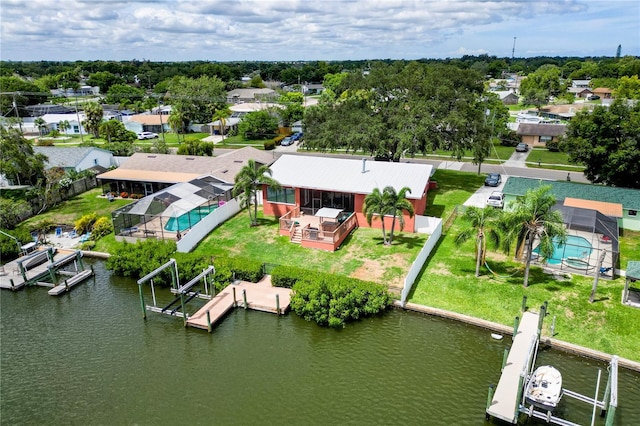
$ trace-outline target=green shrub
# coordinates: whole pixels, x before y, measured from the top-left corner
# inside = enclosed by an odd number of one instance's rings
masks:
[[[91,213],[81,217],[80,219],[76,220],[74,224],[76,232],[82,234],[92,231],[91,230],[98,217],[96,213]]]
[[[391,304],[391,297],[384,286],[376,283],[363,281],[356,279],[325,274],[314,273],[298,280],[293,287],[294,292],[291,299],[291,309],[307,321],[315,321],[320,325],[327,325],[331,327],[343,327],[347,322],[378,313],[388,308]]]
[[[113,232],[113,227],[112,223],[110,219],[106,217],[99,217],[95,222],[92,227],[91,232],[91,239],[96,240]]]
[[[560,142],[556,140],[552,140],[545,143],[547,149],[551,152],[559,152],[560,150]]]
[[[281,145],[281,141],[286,137],[284,134],[279,134],[279,135],[274,138],[273,137],[273,141],[277,147]]]
[[[3,234],[0,234],[0,258],[4,261],[2,262],[18,257],[20,250],[20,246],[33,240],[29,231],[25,229],[19,229],[9,230],[3,229],[1,230],[18,239],[19,242]]]
[[[286,266],[276,266],[271,272],[271,279],[273,286],[287,288],[293,288],[296,282],[310,272],[304,269]]]
[[[272,140],[268,140],[264,142],[264,150],[271,150],[275,149],[276,143]]]
[[[115,275],[130,277],[137,279],[143,277],[168,261],[176,251],[176,243],[173,241],[167,241],[150,239],[145,241],[139,241],[134,244],[122,242],[117,245],[113,255],[109,257],[106,263],[106,267],[114,272]],[[170,276],[168,271],[154,278],[154,283],[170,285]]]
[[[36,141],[36,145],[39,146],[54,146],[54,140],[52,139],[37,139]]]
[[[94,249],[96,245],[96,242],[94,241],[86,241],[80,245],[80,249],[83,250],[90,251]]]

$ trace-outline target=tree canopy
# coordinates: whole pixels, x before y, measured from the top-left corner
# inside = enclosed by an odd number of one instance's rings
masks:
[[[278,128],[278,119],[267,110],[263,110],[259,111],[251,112],[246,115],[238,125],[239,132],[247,139],[264,139],[271,138],[275,135]]]
[[[586,167],[584,173],[591,182],[640,189],[640,103],[636,102],[632,107],[626,101],[616,101],[610,107],[598,106],[591,112],[585,110],[578,112],[568,125],[566,134],[562,143],[562,148],[568,152],[571,161],[582,164]]]
[[[226,99],[225,86],[224,82],[217,77],[202,76],[198,78],[178,77],[174,78],[168,85],[168,92],[165,98],[172,106],[174,111],[180,112],[184,118],[186,125],[190,123],[208,123],[216,110],[226,107]]]
[[[339,149],[367,152],[379,159],[399,161],[402,156],[412,156],[420,152],[426,153],[438,149],[449,149],[458,158],[478,140],[488,138],[488,129],[484,117],[485,106],[480,99],[483,89],[481,76],[476,72],[438,64],[431,64],[395,62],[391,64],[374,63],[369,74],[358,72],[351,73],[336,85],[336,100],[325,96],[317,106],[309,107],[305,112],[306,146],[324,151]]]
[[[44,176],[46,156],[34,153],[33,146],[23,135],[18,129],[0,126],[0,173],[12,180],[19,185],[36,185]]]

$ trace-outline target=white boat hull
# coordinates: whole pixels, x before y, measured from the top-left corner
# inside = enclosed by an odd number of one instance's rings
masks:
[[[557,407],[562,395],[562,377],[560,372],[555,368],[551,366],[539,366],[533,373],[530,378],[525,390],[525,399],[528,403],[546,411],[552,411]]]

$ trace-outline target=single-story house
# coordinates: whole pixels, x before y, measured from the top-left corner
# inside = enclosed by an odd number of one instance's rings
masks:
[[[541,107],[540,110],[539,115],[545,118],[551,119],[564,120],[569,120],[575,116],[578,111],[584,108],[590,108],[593,106],[589,104],[580,103],[578,104],[574,104],[552,105]]]
[[[308,95],[321,94],[324,90],[324,86],[320,83],[304,83],[302,86],[303,93],[304,95]]]
[[[74,170],[78,172],[91,169],[97,171],[105,171],[116,164],[112,152],[100,148],[92,147],[56,147],[34,146],[34,152],[47,156],[48,160],[46,164],[46,168],[60,167],[66,170],[64,171]]]
[[[138,133],[144,132],[146,131],[160,134],[163,132],[168,132],[172,130],[168,122],[168,116],[161,114],[138,114],[129,117],[124,124],[126,129]]]
[[[510,177],[504,185],[503,192],[505,196],[504,203],[506,207],[518,197],[524,195],[529,189],[533,189],[543,185],[548,185],[552,187],[551,191],[558,201],[576,208],[588,208],[599,211],[608,216],[616,218],[620,228],[636,231],[640,231],[640,190],[635,189],[578,183],[566,181],[556,181],[515,177]],[[621,205],[621,212],[615,209],[602,210],[602,205],[598,203],[608,203]],[[589,206],[575,199],[588,201]]]
[[[491,93],[495,93],[500,98],[501,102],[505,105],[517,105],[519,101],[519,96],[515,93],[512,91],[495,91]]]
[[[571,93],[578,98],[583,98],[583,99],[592,94],[592,91],[587,87],[569,87],[567,92]]]
[[[265,185],[263,189],[264,214],[279,217],[281,222],[280,231],[281,235],[288,235],[293,242],[301,242],[303,246],[319,248],[331,251],[336,249],[355,226],[370,227],[362,211],[365,197],[378,187],[381,191],[387,186],[391,186],[398,191],[405,186],[411,190],[406,197],[413,206],[415,215],[423,215],[426,205],[432,166],[428,164],[384,162],[313,156],[288,155],[284,154],[271,165],[272,177],[281,184],[282,190],[275,191]],[[415,216],[410,218],[406,211],[403,215],[405,224],[404,231],[415,232]],[[381,220],[373,219],[371,227],[381,227]],[[385,217],[385,224],[387,231],[391,226],[391,217]],[[396,222],[396,231],[400,229],[398,220]]]
[[[267,88],[241,88],[232,90],[227,93],[227,102],[231,104],[235,104],[247,102],[266,101],[271,101],[276,98],[277,94],[275,90]]]
[[[88,133],[83,126],[82,123],[86,118],[85,114],[82,111],[77,113],[55,114],[46,114],[41,117],[45,122],[49,130],[56,130],[67,135],[75,135],[86,134]],[[59,128],[59,122],[67,121],[70,126],[63,131]]]
[[[572,79],[571,86],[573,88],[589,88],[590,79],[582,79],[578,80],[574,79],[573,81]]]
[[[611,99],[613,96],[613,90],[609,88],[597,88],[593,89],[593,94],[596,95],[600,96],[601,99]]]
[[[566,125],[562,124],[525,123],[519,123],[516,133],[520,137],[522,142],[534,146],[544,146],[547,142],[558,140],[560,136],[564,135],[566,131]]]
[[[118,168],[96,176],[106,192],[137,194],[146,196],[180,182],[188,182],[201,176],[208,175],[213,177],[224,183],[233,183],[236,175],[247,163],[248,159],[253,159],[256,163],[270,165],[273,161],[273,154],[250,147],[246,147],[214,157],[202,156],[192,156],[146,153],[136,153],[123,163]]]

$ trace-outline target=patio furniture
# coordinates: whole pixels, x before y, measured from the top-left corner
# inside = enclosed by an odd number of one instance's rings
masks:
[[[55,236],[59,238],[60,237],[62,236],[62,227],[57,227],[55,230]]]
[[[75,229],[71,231],[68,234],[68,238],[77,238],[78,236],[77,231],[76,233]]]
[[[85,242],[89,241],[91,234],[89,231],[81,236],[79,241],[81,242]]]

